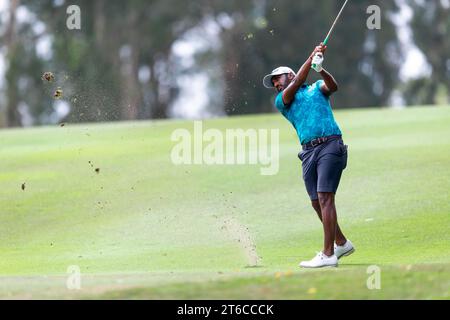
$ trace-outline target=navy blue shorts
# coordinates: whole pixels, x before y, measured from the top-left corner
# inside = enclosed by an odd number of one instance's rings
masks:
[[[307,191],[312,201],[318,200],[318,193],[332,193],[336,194],[340,181],[343,172],[347,166],[348,154],[348,147],[341,138],[336,138],[318,146],[305,149],[299,154],[299,157],[302,162],[303,176]]]

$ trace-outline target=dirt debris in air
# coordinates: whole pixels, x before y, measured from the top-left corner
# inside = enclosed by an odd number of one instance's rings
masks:
[[[54,98],[57,99],[62,99],[63,97],[63,91],[61,87],[58,87],[55,91],[53,95]]]
[[[260,265],[261,259],[257,252],[256,248],[256,244],[253,239],[247,227],[241,224],[233,217],[226,217],[223,221],[222,230],[226,230],[229,236],[238,243],[240,248],[245,256],[247,260],[247,267],[256,267]]]
[[[22,191],[25,191],[26,187],[26,183],[23,183],[21,186]]]
[[[55,80],[55,77],[53,73],[51,72],[46,72],[41,76],[43,77],[41,77],[43,81],[52,82]]]
[[[96,174],[100,174],[101,169],[98,167],[97,166],[94,170]],[[94,168],[94,165],[92,161],[88,161],[88,165],[89,164],[91,168]],[[103,190],[103,187],[100,188]]]

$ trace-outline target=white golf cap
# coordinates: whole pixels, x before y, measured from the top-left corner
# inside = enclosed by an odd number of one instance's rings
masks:
[[[267,88],[273,88],[274,86],[271,80],[275,76],[284,74],[288,74],[292,73],[295,74],[295,73],[291,68],[282,66],[283,67],[279,67],[272,71],[272,73],[265,76],[263,80],[263,85]]]

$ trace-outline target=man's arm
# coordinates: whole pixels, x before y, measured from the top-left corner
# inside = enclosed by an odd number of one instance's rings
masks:
[[[306,81],[308,76],[311,69],[312,63],[313,58],[317,52],[323,52],[327,48],[322,45],[317,46],[313,52],[306,61],[300,69],[294,79],[287,88],[283,91],[283,103],[288,106],[294,99],[296,93],[299,89]]]
[[[338,91],[338,85],[336,81],[332,75],[327,71],[324,68],[320,73],[325,83],[321,86],[321,90],[324,95],[331,96],[334,92]]]

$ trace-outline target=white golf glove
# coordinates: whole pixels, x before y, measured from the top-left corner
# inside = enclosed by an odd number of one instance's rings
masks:
[[[323,69],[322,64],[323,66],[324,58],[323,54],[319,52],[318,54],[317,52],[312,61],[312,68],[317,72],[321,72]]]

